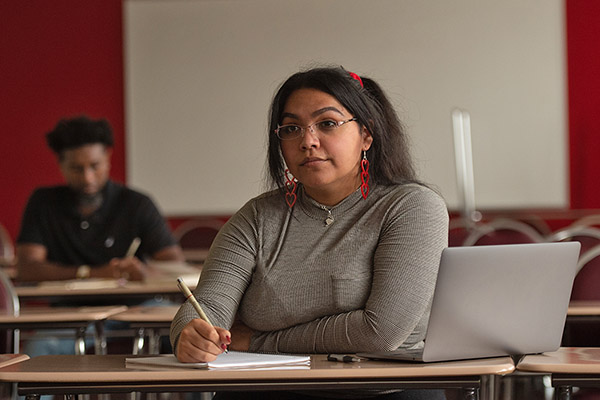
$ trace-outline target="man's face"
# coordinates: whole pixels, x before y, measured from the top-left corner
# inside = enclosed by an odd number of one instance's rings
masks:
[[[110,157],[112,153],[112,149],[106,148],[103,144],[98,143],[86,145],[76,148],[63,151],[59,160],[60,169],[68,186],[80,194],[88,196],[92,196],[100,192],[105,185],[109,177],[110,167]]]

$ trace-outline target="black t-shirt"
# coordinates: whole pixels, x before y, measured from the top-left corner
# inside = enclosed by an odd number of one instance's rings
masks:
[[[103,202],[100,208],[90,215],[83,218],[77,211],[77,196],[68,186],[37,188],[31,196],[25,210],[19,235],[17,239],[17,243],[37,243],[46,247],[48,261],[69,265],[82,265],[99,266],[107,263],[114,257],[124,257],[133,239],[137,237],[141,238],[141,244],[136,254],[138,258],[144,260],[164,248],[176,243],[164,219],[150,198],[145,195],[113,182],[109,180],[103,190]]]

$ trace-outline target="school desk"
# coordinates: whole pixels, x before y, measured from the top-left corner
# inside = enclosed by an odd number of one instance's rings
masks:
[[[486,378],[508,374],[515,369],[511,359],[507,357],[436,363],[416,363],[385,361],[366,361],[354,363],[332,362],[326,360],[326,355],[315,355],[311,357],[311,366],[303,369],[288,369],[210,370],[175,368],[156,370],[138,370],[125,367],[125,359],[132,355],[51,355],[35,357],[29,360],[0,369],[0,382],[16,382],[19,395],[25,395],[31,398],[44,394],[61,394],[65,395],[110,393],[205,392],[228,390],[238,391],[259,390],[323,390],[327,389],[348,390],[371,388],[386,389],[429,388],[462,388],[465,399],[476,399],[481,388],[481,398],[488,399],[493,392],[485,389]]]
[[[182,296],[177,286],[176,278],[181,276],[191,288],[196,286],[202,269],[182,263],[172,262],[155,262],[151,264],[147,278],[143,281],[127,281],[111,279],[94,279],[42,282],[17,286],[15,290],[22,304],[33,301],[43,301],[56,302],[63,301],[92,302],[96,299],[111,300],[116,304],[120,304],[134,300],[142,301],[158,296],[181,300]]]
[[[562,342],[563,346],[596,346],[600,341],[600,337],[596,342],[593,338],[591,330],[596,329],[600,320],[600,301],[571,301],[569,304],[566,322]],[[587,333],[589,330],[590,334]]]
[[[600,301],[570,301],[568,309],[568,317],[594,317],[600,320]]]
[[[563,347],[557,351],[534,355],[527,355],[518,363],[517,368],[520,371],[535,372],[547,374],[551,374],[552,384],[556,388],[555,399],[566,400],[571,398],[573,387],[593,387],[600,388],[600,348],[592,347],[573,347],[569,348]]]
[[[180,306],[175,306],[164,306],[150,307],[138,306],[130,307],[125,311],[112,315],[107,319],[117,321],[128,322],[130,328],[134,330],[135,334],[134,342],[132,354],[141,354],[145,352],[149,354],[159,354],[160,336],[168,335],[171,322]],[[146,337],[148,337],[148,344],[146,347]]]
[[[0,354],[0,368],[24,361],[29,359],[29,356],[24,354]],[[16,384],[12,382],[3,382],[0,385],[0,399],[11,399],[15,398],[12,393],[16,393]]]
[[[76,354],[85,354],[85,333],[87,326],[94,323],[95,350],[96,354],[106,354],[106,339],[104,333],[104,322],[109,316],[126,310],[127,306],[97,306],[95,307],[45,307],[21,308],[19,316],[5,315],[0,315],[0,329],[7,330],[12,330],[29,329],[33,330],[46,329],[74,329],[75,347]]]

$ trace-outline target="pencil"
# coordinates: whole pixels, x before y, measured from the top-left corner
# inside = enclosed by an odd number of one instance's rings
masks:
[[[194,308],[200,317],[205,321],[212,326],[213,325],[208,318],[192,293],[181,277],[177,277],[177,283],[179,288],[184,295],[191,303]],[[228,353],[228,348],[224,348],[225,353]]]
[[[187,299],[189,300],[196,311],[201,318],[212,326],[212,324],[193,295],[190,290],[181,277],[177,278],[177,283],[179,288]]]
[[[135,237],[132,241],[132,242],[125,256],[125,258],[129,258],[134,256],[139,247],[141,243],[141,239],[139,237]]]

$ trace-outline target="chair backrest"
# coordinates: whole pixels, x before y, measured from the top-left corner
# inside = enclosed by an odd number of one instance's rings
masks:
[[[548,241],[571,241],[575,240],[581,242],[581,250],[580,255],[582,255],[589,250],[597,245],[600,245],[600,229],[595,227],[587,226],[572,225],[568,227],[559,230],[546,237]]]
[[[584,252],[581,253],[578,262],[578,273],[573,284],[571,300],[600,300],[600,243]]]
[[[209,249],[218,232],[224,223],[222,220],[208,218],[206,219],[195,219],[184,222],[173,231],[173,235],[183,249]]]
[[[469,233],[463,242],[462,246],[487,245],[510,244],[533,243],[541,243],[546,241],[543,235],[530,225],[521,221],[504,218],[500,218],[478,225]]]
[[[451,247],[461,246],[467,237],[477,225],[474,223],[466,219],[461,217],[462,218],[452,218],[449,223],[448,232],[448,246]]]
[[[4,315],[8,315],[19,316],[20,306],[19,300],[13,285],[10,279],[2,269],[0,269],[0,312]]]
[[[574,281],[571,298],[571,300],[600,300],[600,260],[600,229],[596,227],[577,223],[575,223],[568,227],[559,230],[546,237],[550,241],[578,241],[582,244],[578,264],[578,273]]]
[[[18,316],[20,311],[20,305],[19,300],[11,281],[2,269],[0,267],[0,313],[3,315],[7,315]],[[18,351],[18,344],[19,338],[18,331],[14,330],[3,330],[0,334],[0,353],[13,353]]]
[[[1,223],[0,225],[0,264],[12,264],[14,257],[14,246],[11,238],[7,231]]]
[[[600,226],[600,214],[591,214],[578,219],[571,224],[573,227],[578,226],[584,226],[591,227],[596,226],[596,227]]]

